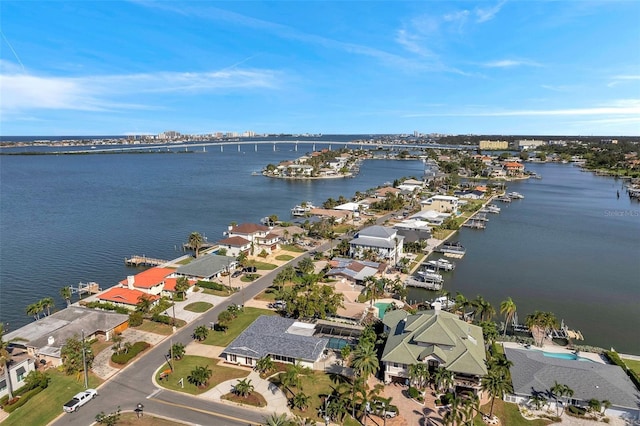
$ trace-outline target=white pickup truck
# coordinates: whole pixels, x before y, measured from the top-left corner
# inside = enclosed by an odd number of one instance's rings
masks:
[[[80,407],[84,405],[89,401],[97,396],[97,391],[94,389],[88,389],[84,391],[77,394],[68,402],[63,406],[63,410],[68,413],[77,411]]]

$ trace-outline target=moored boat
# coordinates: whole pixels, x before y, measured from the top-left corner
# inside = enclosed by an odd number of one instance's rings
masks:
[[[462,255],[466,253],[466,249],[458,242],[445,242],[440,246],[439,251],[443,253],[458,254]]]
[[[524,195],[523,195],[519,193],[514,191],[515,192],[510,192],[506,195],[510,198],[513,199],[524,199]]]
[[[309,202],[307,202],[300,205],[298,205],[294,206],[291,210],[291,215],[301,217],[299,216],[304,216],[312,210],[310,209],[316,208]]]
[[[436,270],[441,270],[450,271],[454,269],[455,269],[455,263],[452,262],[446,259],[442,259],[430,260],[426,262],[426,267],[431,267],[435,269]]]

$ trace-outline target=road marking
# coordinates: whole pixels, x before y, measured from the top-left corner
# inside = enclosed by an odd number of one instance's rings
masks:
[[[248,420],[215,412],[197,408],[191,406],[175,403],[170,402],[158,399],[154,399],[154,401],[158,402],[163,404],[195,411],[213,416],[235,421],[237,422],[253,424],[253,422]]]
[[[156,389],[155,391],[146,397],[146,399],[150,399],[154,397],[156,395],[162,391],[162,389]]]

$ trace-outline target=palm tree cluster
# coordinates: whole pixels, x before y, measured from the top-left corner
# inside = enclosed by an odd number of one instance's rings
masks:
[[[568,385],[559,383],[556,380],[553,387],[550,390],[550,394],[556,402],[556,407],[557,415],[560,416],[564,412],[564,408],[567,404],[567,403],[574,394],[574,391]],[[560,413],[560,408],[563,410]]]
[[[497,397],[502,398],[505,393],[513,392],[509,368],[513,365],[512,362],[507,360],[504,354],[495,354],[490,356],[486,363],[487,365],[488,374],[484,377],[483,377],[481,385],[483,390],[487,392],[492,399],[489,417],[493,416],[494,401]]]
[[[464,392],[458,395],[454,395],[451,399],[447,410],[443,417],[443,422],[445,426],[466,425],[474,425],[473,421],[474,417],[479,410],[480,403],[477,394],[470,392]]]
[[[558,328],[558,321],[554,314],[550,312],[535,311],[534,313],[527,316],[525,320],[525,324],[531,331],[536,345],[542,346],[545,338],[552,328]]]
[[[198,387],[206,387],[210,378],[214,372],[206,366],[196,366],[190,373],[187,377],[188,382]]]
[[[26,307],[26,314],[34,317],[36,321],[40,319],[40,313],[44,314],[45,310],[48,317],[51,313],[51,310],[54,306],[54,299],[50,297],[46,297],[34,303],[30,304]]]

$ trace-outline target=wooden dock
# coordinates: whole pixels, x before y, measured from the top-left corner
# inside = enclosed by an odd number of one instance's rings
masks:
[[[150,258],[143,255],[143,256],[134,255],[131,258],[125,259],[125,265],[128,266],[138,267],[141,266],[158,266],[171,262],[168,260],[158,259],[154,258]]]
[[[415,287],[424,288],[430,290],[442,290],[443,282],[427,281],[423,281],[417,280],[409,276],[404,283],[405,287]]]
[[[485,229],[486,225],[484,221],[472,219],[472,220],[465,222],[462,226],[474,229]]]
[[[79,282],[77,286],[70,285],[69,288],[72,294],[79,294],[80,296],[83,294],[96,294],[102,291],[98,283],[94,282],[90,282],[86,283]]]
[[[442,254],[446,257],[448,257],[458,259],[462,259],[464,255],[463,253],[450,253],[446,252]]]

